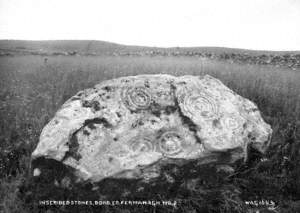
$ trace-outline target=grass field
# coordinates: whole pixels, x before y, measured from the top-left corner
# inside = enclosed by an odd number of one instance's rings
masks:
[[[215,206],[204,200],[194,200],[199,192],[195,191],[185,198],[188,204],[179,208],[180,212],[196,212],[200,207],[213,212],[243,212],[244,199],[265,199],[274,200],[281,212],[300,212],[300,71],[269,66],[246,65],[186,57],[130,57],[108,56],[49,56],[46,62],[42,56],[24,55],[26,56],[0,57],[0,164],[0,212],[31,212],[36,209],[31,202],[26,201],[26,196],[20,196],[19,187],[26,182],[29,175],[30,155],[38,142],[38,138],[42,128],[51,118],[64,101],[82,89],[90,87],[101,81],[122,76],[160,73],[178,75],[199,75],[208,74],[220,79],[229,87],[241,95],[255,102],[261,111],[266,122],[270,123],[274,131],[271,146],[266,155],[264,161],[255,158],[229,179],[225,181],[227,185],[232,185],[241,191],[239,198],[232,198],[233,202],[224,202]],[[151,208],[150,212],[161,212]],[[223,195],[229,200],[230,195]],[[109,208],[102,211],[109,212]]]

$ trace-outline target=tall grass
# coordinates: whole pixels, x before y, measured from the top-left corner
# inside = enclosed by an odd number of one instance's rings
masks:
[[[122,76],[145,74],[156,74],[160,73],[176,75],[201,75],[208,74],[220,79],[224,83],[239,94],[255,102],[261,111],[265,120],[272,125],[274,132],[270,150],[267,155],[274,163],[264,171],[271,171],[268,177],[263,173],[264,178],[260,177],[261,173],[253,173],[254,182],[249,180],[248,186],[255,187],[251,185],[258,179],[262,181],[275,180],[274,176],[283,174],[284,170],[278,168],[271,172],[272,168],[282,164],[283,157],[288,157],[289,163],[293,165],[286,176],[293,183],[290,187],[289,183],[279,179],[280,190],[289,190],[278,195],[278,201],[290,193],[289,200],[296,200],[295,196],[300,195],[300,182],[293,179],[295,175],[300,175],[299,167],[300,129],[300,70],[295,71],[267,66],[232,64],[195,58],[183,57],[100,57],[58,56],[48,57],[47,63],[42,56],[16,56],[14,57],[0,57],[0,148],[3,167],[0,174],[1,178],[0,191],[6,193],[0,193],[0,209],[13,212],[18,212],[17,207],[12,207],[11,201],[27,206],[16,196],[18,189],[19,183],[25,180],[28,174],[29,168],[30,155],[38,142],[38,137],[43,127],[51,118],[60,105],[79,90],[90,87],[101,81]],[[237,185],[241,184],[237,178],[232,180]],[[290,190],[291,187],[296,187],[296,192]],[[238,177],[248,179],[251,175],[247,177]]]

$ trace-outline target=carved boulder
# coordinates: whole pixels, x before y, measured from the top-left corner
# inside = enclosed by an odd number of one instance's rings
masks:
[[[32,160],[45,159],[54,160],[73,169],[74,175],[81,181],[97,182],[107,178],[139,178],[150,179],[159,175],[161,166],[170,163],[177,163],[183,165],[191,160],[198,160],[201,164],[219,160],[216,156],[225,152],[230,156],[228,164],[247,157],[247,148],[251,146],[261,152],[265,151],[269,144],[272,132],[271,126],[264,122],[260,112],[254,103],[240,96],[227,87],[219,80],[209,76],[184,76],[178,77],[167,75],[141,75],[137,76],[124,77],[103,82],[90,89],[79,92],[68,100],[57,112],[51,121],[43,128],[38,145],[32,154]],[[40,168],[35,168],[34,175],[40,175]]]

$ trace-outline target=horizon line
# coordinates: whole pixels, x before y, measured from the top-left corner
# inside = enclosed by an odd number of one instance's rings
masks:
[[[45,42],[54,41],[52,42],[59,41],[73,41],[78,42],[82,41],[99,42],[109,43],[110,44],[123,46],[134,47],[153,48],[169,49],[184,48],[209,48],[230,49],[235,50],[233,49],[240,50],[250,51],[269,52],[300,52],[300,50],[277,50],[259,49],[255,49],[238,47],[218,46],[151,46],[143,45],[127,44],[110,41],[105,40],[89,39],[2,39],[1,37],[0,41],[19,41],[38,42]]]

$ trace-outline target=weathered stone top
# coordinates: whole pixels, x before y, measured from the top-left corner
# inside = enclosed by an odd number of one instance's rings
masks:
[[[72,167],[77,171],[77,176],[84,180],[98,181],[108,177],[125,177],[129,178],[149,175],[149,172],[143,172],[145,168],[157,168],[160,162],[176,159],[182,160],[201,159],[217,152],[232,152],[232,161],[245,157],[247,153],[246,148],[250,145],[263,153],[268,146],[272,131],[269,125],[264,122],[256,105],[250,101],[238,95],[227,87],[221,81],[209,76],[186,76],[176,77],[169,75],[141,75],[120,78],[106,81],[92,88],[79,92],[65,103],[50,122],[45,126],[41,134],[39,143],[32,155],[33,159],[44,157],[54,159]]]

